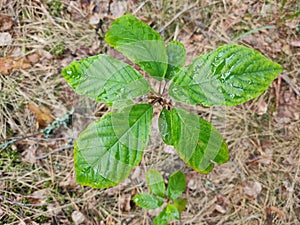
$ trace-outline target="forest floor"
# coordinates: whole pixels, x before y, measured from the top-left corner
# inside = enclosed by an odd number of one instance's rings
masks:
[[[296,0],[267,1],[217,0],[186,1],[180,0],[132,0],[124,1],[106,0],[102,1],[90,0],[0,0],[0,224],[136,224],[151,224],[155,212],[147,212],[136,207],[131,200],[136,193],[149,192],[145,183],[145,172],[152,167],[162,171],[166,177],[178,168],[184,171],[187,177],[187,187],[183,197],[189,201],[180,221],[172,224],[223,225],[300,225],[300,35],[300,2]],[[109,108],[103,104],[96,103],[75,94],[62,77],[61,70],[72,61],[102,53],[115,54],[105,42],[103,38],[112,21],[125,13],[131,13],[160,32],[166,42],[174,39],[183,43],[187,49],[187,64],[198,55],[208,53],[222,44],[233,43],[254,48],[272,60],[282,65],[285,69],[263,95],[242,105],[231,107],[201,108],[203,116],[210,121],[223,133],[230,150],[230,161],[217,167],[208,175],[197,174],[185,165],[173,150],[163,144],[154,131],[141,164],[132,173],[129,178],[116,187],[99,190],[76,184],[73,165],[73,141],[89,122],[105,114]],[[221,115],[223,119],[221,123],[216,118]]]

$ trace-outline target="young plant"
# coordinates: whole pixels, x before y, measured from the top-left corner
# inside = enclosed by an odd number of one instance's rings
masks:
[[[152,194],[138,194],[133,197],[133,201],[140,207],[149,210],[153,210],[158,208],[164,205],[165,206],[159,214],[155,217],[154,221],[154,225],[167,225],[168,221],[173,220],[179,220],[180,218],[179,214],[184,210],[187,203],[185,199],[178,199],[184,191],[186,187],[186,180],[185,176],[182,172],[178,171],[173,173],[170,177],[168,182],[167,193],[164,181],[162,175],[158,171],[154,169],[150,169],[147,173],[146,177],[146,181],[149,188]]]
[[[130,175],[131,170],[139,164],[149,139],[151,122],[153,114],[153,106],[161,105],[162,110],[159,117],[159,127],[163,141],[167,144],[173,146],[183,161],[197,172],[206,174],[212,170],[215,163],[220,164],[225,163],[229,158],[227,145],[222,136],[211,124],[198,116],[174,105],[174,100],[192,105],[199,104],[206,106],[232,106],[245,102],[258,96],[263,93],[282,70],[281,66],[268,59],[256,51],[243,46],[233,45],[225,45],[209,53],[195,58],[190,65],[185,66],[186,51],[183,45],[176,41],[172,41],[166,46],[160,35],[149,26],[131,15],[127,14],[115,20],[106,34],[105,38],[106,42],[120,52],[150,76],[160,81],[172,82],[168,90],[172,101],[165,95],[167,90],[163,89],[158,94],[149,85],[144,76],[132,66],[104,54],[82,59],[67,66],[62,72],[69,85],[73,88],[75,92],[112,107],[112,111],[89,125],[80,135],[74,145],[74,160],[77,183],[97,188],[105,188],[116,185]],[[135,104],[133,100],[141,96],[147,96],[139,99],[146,99],[143,103]]]

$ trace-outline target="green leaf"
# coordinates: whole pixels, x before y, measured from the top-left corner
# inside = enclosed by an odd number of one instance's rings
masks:
[[[87,96],[96,101],[106,103],[110,105],[115,102],[120,101],[124,102],[124,100],[144,95],[148,92],[150,88],[147,82],[143,76],[133,68],[127,64],[106,55],[97,55],[74,62],[73,62],[64,69],[63,69],[62,73],[67,82],[74,90],[78,94]]]
[[[128,14],[117,19],[112,23],[111,27],[105,35],[105,39],[108,44],[115,48],[133,62],[141,67],[145,71],[155,78],[159,80],[163,79],[167,69],[167,63],[168,59],[164,42],[159,34],[146,24],[142,22],[133,16]]]
[[[186,180],[185,175],[180,171],[178,171],[174,173],[170,176],[168,183],[168,198],[173,200],[179,197],[184,191],[186,187]]]
[[[167,47],[168,63],[168,68],[165,77],[169,80],[171,80],[179,70],[179,68],[183,67],[185,63],[186,59],[186,50],[183,44],[179,42],[175,41],[173,41],[169,43]]]
[[[187,204],[187,200],[183,199],[176,199],[178,200],[174,200],[174,205],[177,209],[179,213],[185,210],[186,204]]]
[[[133,201],[140,207],[146,209],[155,209],[159,207],[163,204],[163,201],[160,199],[150,194],[138,194],[133,197]]]
[[[213,162],[220,164],[225,163],[229,158],[227,145],[222,136],[211,124],[198,116],[179,108],[175,107],[170,111],[166,110],[164,111],[165,117],[170,119],[163,121],[162,115],[160,118],[162,118],[161,123],[165,123],[165,125],[160,125],[160,132],[162,132],[161,126],[162,128],[164,126],[168,128],[161,134],[163,139],[166,132],[169,136],[167,140],[171,139],[171,142],[181,159],[197,172],[207,174],[213,169]]]
[[[157,170],[153,169],[149,169],[146,175],[146,181],[149,187],[150,191],[156,195],[163,197],[165,197],[165,194],[166,190],[164,181],[162,176]]]
[[[174,132],[174,130],[172,128],[172,119],[171,114],[168,110],[164,108],[161,112],[159,118],[158,123],[161,136],[164,142],[168,145],[173,145],[172,132]]]
[[[258,96],[263,93],[282,70],[282,67],[278,64],[273,62],[254,50],[246,47],[235,45],[227,45],[219,48],[208,54],[198,57],[189,65],[181,70],[181,72],[176,74],[173,82],[170,87],[170,95],[178,101],[190,104],[201,104],[207,106],[233,106],[245,102]]]
[[[143,152],[147,145],[149,138],[153,110],[151,105],[145,104],[138,104],[123,109],[119,111],[106,114],[105,116],[90,124],[80,135],[74,145],[74,160],[76,176],[76,180],[80,184],[98,188],[104,188],[115,185],[127,178],[133,168],[137,166],[141,160]]]
[[[160,215],[156,216],[153,222],[154,222],[154,225],[167,225],[167,222],[171,220],[179,220],[179,213],[177,209],[174,205],[170,204],[169,204],[158,214]]]

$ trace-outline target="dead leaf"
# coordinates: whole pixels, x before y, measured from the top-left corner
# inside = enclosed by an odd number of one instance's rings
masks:
[[[53,55],[47,51],[45,50],[39,50],[39,55],[41,56],[41,60],[42,59],[52,60],[53,59]]]
[[[220,213],[223,214],[225,214],[227,211],[227,206],[228,206],[225,201],[225,199],[222,195],[218,195],[216,201],[217,199],[216,203],[215,210]]]
[[[272,220],[273,218],[272,214],[275,213],[276,213],[279,218],[282,218],[284,216],[284,212],[280,209],[276,207],[272,206],[268,207],[266,209],[267,218],[269,222],[268,223],[268,224],[272,224]]]
[[[111,215],[109,215],[106,219],[106,225],[115,225],[116,224],[113,219]]]
[[[291,193],[294,191],[294,187],[293,189],[292,183],[291,185],[288,181],[284,181],[283,184],[284,187],[286,191],[290,192]]]
[[[73,221],[76,225],[78,224],[82,224],[85,220],[86,219],[84,215],[84,214],[79,211],[73,211],[71,216]]]
[[[244,191],[247,196],[255,199],[259,195],[262,190],[262,187],[260,183],[256,181],[249,181],[249,183],[248,181],[244,187]]]
[[[38,190],[34,192],[27,197],[27,200],[32,204],[44,204],[48,198],[49,192],[49,190],[47,189],[40,189],[42,190]]]
[[[132,195],[130,194],[122,194],[119,198],[119,206],[122,211],[124,211],[129,212],[131,209],[130,203]]]
[[[68,188],[71,189],[69,188],[74,188],[75,190],[76,186],[76,180],[74,172],[72,173],[70,173],[65,176],[64,180],[59,183],[59,186]]]
[[[88,17],[89,19],[89,23],[90,25],[94,25],[98,24],[100,19],[101,19],[101,16],[98,14],[93,14]]]
[[[272,163],[273,151],[271,149],[267,148],[264,151],[265,154],[261,155],[258,160],[258,162],[264,164],[268,165]]]
[[[257,103],[256,107],[257,107],[256,111],[258,115],[262,115],[266,113],[268,108],[268,104],[264,101],[262,97],[261,97]]]
[[[8,55],[12,57],[19,58],[21,58],[23,55],[23,51],[21,47],[15,47],[10,50]]]
[[[186,180],[188,189],[193,191],[200,187],[201,186],[203,181],[199,179],[199,177],[197,173],[195,172],[191,172],[187,174],[186,175]]]
[[[278,116],[277,120],[281,123],[288,123],[292,120],[299,120],[300,114],[299,116],[300,108],[300,99],[294,94],[292,90],[284,90],[280,91],[280,95],[278,111],[277,117]]]
[[[54,117],[51,112],[51,111],[48,107],[44,106],[39,107],[34,103],[30,103],[28,106],[29,110],[35,115],[37,122],[37,128],[44,128],[48,126],[48,125],[54,121]]]
[[[35,164],[37,160],[36,157],[36,149],[34,145],[31,145],[22,152],[22,160],[25,162],[27,162],[31,164]]]
[[[35,64],[39,62],[40,56],[38,53],[33,53],[29,55],[28,54],[27,59],[33,64]]]
[[[110,6],[111,13],[114,18],[117,18],[121,16],[126,13],[127,7],[127,2],[125,1],[113,1]]]
[[[75,54],[78,56],[83,57],[88,57],[90,55],[89,52],[90,48],[88,46],[84,45],[81,46],[75,50]]]
[[[283,52],[285,52],[285,54],[290,55],[292,55],[292,52],[290,46],[288,44],[284,44],[282,48]]]
[[[291,41],[290,45],[294,47],[300,47],[300,41]]]
[[[216,205],[215,208],[215,210],[222,214],[225,214],[226,213],[226,209],[222,206],[220,205]]]
[[[0,46],[7,46],[12,44],[12,38],[10,34],[11,33],[5,32],[1,32],[0,35]]]
[[[51,213],[53,215],[57,215],[61,213],[62,212],[62,208],[55,204],[47,204],[47,212]]]
[[[26,58],[22,58],[8,57],[4,57],[0,58],[0,72],[6,75],[8,75],[12,69],[27,69],[31,68],[31,65]]]
[[[1,14],[0,15],[0,31],[8,31],[12,28],[13,24],[13,21],[11,17]]]
[[[243,39],[244,41],[248,43],[252,46],[256,46],[257,49],[264,49],[264,41],[262,36],[259,36],[259,37],[255,35],[247,35],[249,36],[245,36]]]

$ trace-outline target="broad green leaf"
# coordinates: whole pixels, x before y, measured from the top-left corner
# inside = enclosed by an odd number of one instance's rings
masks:
[[[95,56],[89,57],[76,62],[73,62],[64,69],[63,69],[62,73],[67,82],[74,90],[78,94],[87,96],[96,101],[109,104],[120,101],[124,102],[128,99],[144,95],[148,92],[150,88],[147,82],[143,76],[133,68],[127,64],[117,60],[109,56],[103,54]]]
[[[174,173],[170,176],[168,183],[168,198],[173,200],[178,198],[184,191],[186,187],[186,180],[185,175],[180,171],[178,171]]]
[[[208,54],[198,57],[189,65],[183,68],[180,73],[177,73],[170,87],[170,95],[178,101],[190,104],[201,104],[207,106],[233,106],[245,102],[258,96],[263,93],[282,70],[282,67],[278,64],[273,62],[265,57],[257,51],[242,46],[234,45],[227,45],[219,48]]]
[[[160,215],[156,216],[153,222],[154,222],[154,225],[167,225],[168,223],[168,221],[175,220],[179,220],[179,213],[177,209],[174,205],[170,204],[169,204],[158,214]]]
[[[146,175],[146,181],[151,192],[158,196],[165,197],[165,194],[166,190],[164,181],[162,176],[157,170],[153,169],[149,169]]]
[[[165,77],[169,80],[171,80],[174,75],[175,77],[176,72],[178,72],[179,68],[183,67],[185,63],[186,59],[186,50],[183,44],[179,42],[175,41],[173,41],[169,43],[167,47],[168,63],[168,68]]]
[[[147,104],[138,104],[123,109],[119,111],[106,114],[105,116],[90,124],[80,135],[74,145],[74,160],[76,176],[76,180],[80,184],[98,188],[104,188],[116,185],[127,177],[133,168],[138,165],[142,158],[143,152],[147,145],[149,139],[150,129],[153,111],[152,106]]]
[[[185,199],[178,199],[174,200],[174,205],[177,209],[179,213],[185,210],[186,204],[187,204],[187,200]]]
[[[161,112],[159,118],[158,123],[161,136],[164,142],[168,145],[173,145],[172,132],[174,132],[174,130],[172,128],[172,119],[171,114],[168,110],[164,108]]]
[[[221,164],[226,162],[229,158],[227,145],[222,136],[211,124],[198,116],[179,108],[175,107],[170,111],[166,110],[164,111],[165,117],[160,116],[161,119],[160,130],[163,140],[166,133],[171,136],[167,139],[171,139],[172,144],[182,160],[199,173],[209,173],[213,168],[213,163]],[[168,128],[162,131],[161,127],[166,127]],[[170,118],[167,120],[162,120],[165,118]],[[165,125],[161,124],[165,123]]]
[[[163,202],[162,200],[150,194],[138,194],[133,197],[133,201],[140,207],[146,209],[155,209],[161,206],[162,206]]]
[[[163,79],[167,69],[167,65],[168,59],[164,42],[158,33],[151,28],[151,27],[129,14],[127,14],[115,20],[111,25],[111,27],[105,35],[105,39],[108,44],[115,48],[133,62],[141,67],[145,71],[155,78],[159,80]]]

